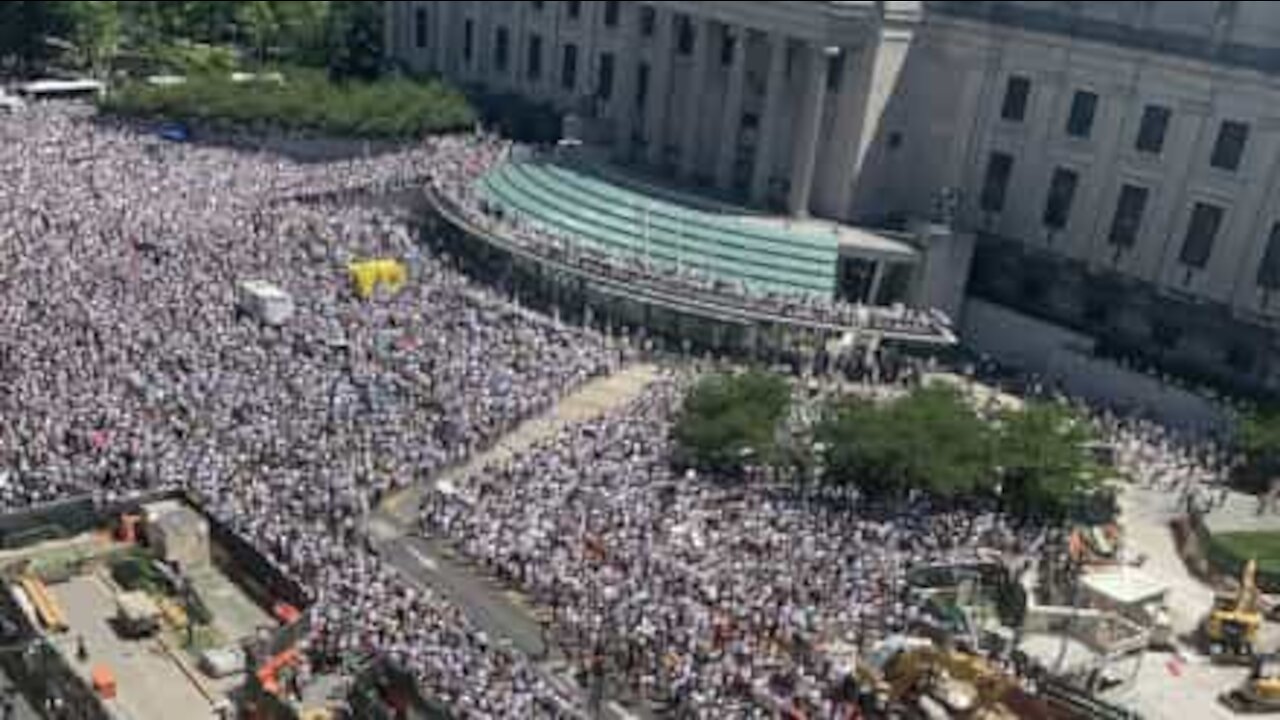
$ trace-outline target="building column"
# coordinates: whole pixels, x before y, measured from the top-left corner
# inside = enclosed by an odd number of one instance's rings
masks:
[[[865,47],[842,47],[843,55],[840,82],[834,98],[834,115],[829,139],[825,144],[819,170],[820,181],[816,190],[814,200],[815,211],[826,217],[843,219],[848,213],[848,201],[857,164],[857,154],[864,118],[863,109],[864,82],[869,76],[863,63],[870,62],[870,54]]]
[[[819,140],[824,116],[825,99],[829,70],[829,59],[837,49],[806,45],[805,50],[805,86],[792,161],[788,207],[790,214],[800,216],[808,216]]]
[[[722,112],[720,126],[720,140],[717,152],[715,175],[716,187],[722,190],[732,190],[739,143],[740,128],[750,34],[745,28],[730,26],[726,30],[725,42],[732,36],[734,44],[725,102]]]
[[[382,3],[384,41],[384,58],[397,59],[398,48],[396,38],[396,30],[399,25],[398,18],[400,3],[387,0]]]
[[[694,19],[693,23],[694,35],[694,45],[692,53],[692,73],[688,96],[685,101],[685,118],[682,130],[679,178],[686,180],[691,178],[698,165],[698,130],[703,126],[702,111],[710,56],[713,44],[711,41],[712,23],[704,19]]]
[[[614,124],[614,156],[621,161],[630,161],[633,147],[631,138],[634,133],[636,114],[644,109],[636,107],[637,75],[641,60],[640,41],[640,16],[642,7],[639,3],[629,2],[620,6],[619,31],[624,39],[615,62],[615,93],[610,103]]]
[[[508,21],[506,25],[507,35],[507,66],[503,74],[503,82],[511,91],[522,92],[521,82],[523,78],[522,71],[524,56],[524,41],[527,36],[525,29],[527,21],[527,14],[530,10],[529,4],[525,2],[514,3],[509,12]]]
[[[766,85],[766,98],[764,116],[759,124],[750,194],[751,200],[756,203],[762,203],[767,197],[772,170],[774,137],[777,133],[783,103],[785,99],[786,65],[789,39],[784,35],[772,32],[769,37],[770,61]]]
[[[661,164],[664,153],[666,120],[673,45],[673,16],[660,7],[655,5],[655,30],[657,41],[651,64],[648,98],[647,126],[649,137],[647,156],[649,164],[656,166]]]
[[[884,279],[886,267],[886,261],[882,259],[874,260],[874,268],[872,277],[866,302],[867,305],[876,305],[881,286]]]
[[[454,3],[446,2],[434,2],[435,22],[432,29],[436,38],[433,44],[433,70],[443,77],[450,77],[451,69],[449,60],[453,46],[452,40],[455,36],[452,27],[454,20]]]
[[[487,2],[477,2],[473,4],[476,10],[473,34],[473,50],[472,77],[475,81],[484,85],[489,89],[491,79],[489,75],[491,66],[492,31],[493,25],[492,21],[493,3]]]

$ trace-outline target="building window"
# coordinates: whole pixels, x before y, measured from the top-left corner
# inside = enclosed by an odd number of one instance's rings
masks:
[[[1154,320],[1151,326],[1151,338],[1156,347],[1165,350],[1171,350],[1177,347],[1182,335],[1182,329],[1166,320]]]
[[[506,71],[508,67],[509,53],[509,32],[507,28],[503,27],[498,27],[495,32],[494,62],[498,72]]]
[[[531,4],[535,11],[541,11],[546,3],[542,0],[534,0]]]
[[[1181,263],[1191,268],[1202,269],[1206,266],[1212,251],[1213,245],[1224,215],[1224,208],[1208,203],[1197,202],[1193,209],[1179,257]]]
[[[620,3],[616,0],[610,0],[605,3],[604,16],[604,25],[612,29],[618,25],[620,10]]]
[[[414,19],[414,30],[415,46],[420,49],[426,47],[427,41],[427,14],[425,8],[419,8],[415,10]]]
[[[891,150],[895,150],[901,147],[903,138],[901,131],[891,131],[887,137],[887,147]]]
[[[469,63],[472,59],[473,51],[473,43],[474,21],[468,18],[464,23],[463,55],[464,60]]]
[[[1259,287],[1269,291],[1280,290],[1280,221],[1272,226],[1266,249],[1256,277],[1256,282]]]
[[[736,39],[727,26],[723,27],[722,41],[720,48],[720,62],[722,66],[728,66],[732,64],[735,51]]]
[[[1007,185],[1010,178],[1013,164],[1013,157],[1007,153],[999,152],[992,152],[989,157],[985,178],[980,197],[980,208],[986,212],[1001,212],[1004,206]]]
[[[653,36],[655,30],[656,20],[656,10],[651,6],[646,5],[641,7],[640,21],[641,35],[647,38]]]
[[[643,109],[647,101],[647,97],[650,71],[648,63],[643,61],[638,64],[636,71],[635,105],[638,110]]]
[[[1031,87],[1031,82],[1029,78],[1022,76],[1012,76],[1008,78],[1000,116],[1005,120],[1020,122],[1024,120]]]
[[[1095,327],[1106,327],[1110,319],[1110,307],[1105,299],[1093,296],[1085,297],[1085,302],[1083,312],[1083,317],[1086,322]]]
[[[576,20],[580,17],[581,11],[581,1],[572,1],[566,2],[567,16],[572,20]]]
[[[1054,229],[1060,229],[1066,226],[1078,182],[1078,175],[1075,171],[1062,167],[1056,168],[1052,176],[1048,193],[1042,217],[1043,224],[1047,227]]]
[[[602,53],[599,60],[596,90],[597,97],[606,101],[611,98],[612,92],[614,73],[614,57],[612,53]]]
[[[561,85],[566,90],[573,90],[576,85],[577,53],[577,48],[575,44],[571,43],[567,43],[563,49],[561,76]]]
[[[1039,277],[1025,277],[1020,282],[1018,292],[1022,301],[1031,304],[1039,304],[1044,300],[1047,288],[1043,279]]]
[[[1113,246],[1129,248],[1135,245],[1140,230],[1149,192],[1146,187],[1124,184],[1121,189],[1107,241]]]
[[[828,58],[826,91],[834,93],[838,91],[842,82],[845,62],[845,57],[844,53],[839,53]]]
[[[1083,138],[1088,138],[1092,129],[1098,100],[1098,96],[1094,92],[1080,90],[1074,93],[1069,113],[1066,129],[1067,134],[1072,137]]]
[[[1221,123],[1211,158],[1211,165],[1216,168],[1232,171],[1238,169],[1248,137],[1249,129],[1248,124],[1242,122],[1226,120]]]
[[[542,38],[537,34],[531,34],[527,48],[526,73],[528,79],[535,82],[541,78],[542,42]]]
[[[692,54],[695,40],[694,35],[695,33],[691,19],[686,15],[682,15],[678,21],[677,44],[677,51],[679,55],[687,56]]]
[[[1232,343],[1227,349],[1224,360],[1229,367],[1233,370],[1240,373],[1251,373],[1256,365],[1256,354],[1252,348],[1246,345],[1236,343]]]
[[[1144,109],[1135,146],[1138,151],[1155,154],[1159,154],[1162,150],[1166,132],[1171,115],[1170,109],[1166,107],[1157,105],[1147,105]]]

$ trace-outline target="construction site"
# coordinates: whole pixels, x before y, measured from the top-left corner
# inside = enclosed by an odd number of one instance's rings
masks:
[[[248,545],[183,496],[171,494],[105,508],[88,499],[65,501],[0,518],[0,573],[7,588],[0,603],[0,628],[5,640],[0,665],[35,716],[158,720],[177,717],[199,719],[300,717],[309,710],[326,714],[323,701],[304,709],[297,686],[298,639],[306,633],[305,594]]]
[[[1024,561],[993,557],[917,569],[908,575],[911,591],[923,599],[930,614],[906,635],[887,638],[868,650],[827,648],[847,656],[851,692],[863,696],[860,706],[876,708],[869,717],[910,718],[1021,718],[1102,719],[1186,717],[1217,718],[1280,713],[1280,633],[1275,600],[1259,587],[1257,562],[1249,560],[1235,577],[1199,557],[1172,554],[1152,559],[1140,536],[1130,541],[1123,526],[1077,527],[1027,554]],[[1176,522],[1163,528],[1169,549],[1175,548],[1176,524],[1200,520],[1170,513]]]

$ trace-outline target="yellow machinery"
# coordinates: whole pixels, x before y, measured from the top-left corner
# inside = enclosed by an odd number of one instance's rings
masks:
[[[1258,633],[1263,621],[1258,605],[1259,594],[1256,584],[1256,561],[1251,559],[1244,565],[1239,588],[1235,594],[1220,594],[1215,597],[1214,607],[1202,622],[1200,630],[1207,651],[1212,659],[1221,660],[1247,658],[1253,655]]]
[[[386,259],[375,259],[349,263],[348,270],[357,296],[365,300],[372,296],[376,288],[380,285],[395,293],[403,286],[407,279],[407,270],[404,264],[396,260]]]
[[[19,585],[30,601],[41,623],[52,632],[66,632],[68,628],[67,619],[60,605],[41,580],[33,574],[26,574],[19,579]]]
[[[1280,659],[1273,655],[1255,657],[1252,671],[1248,679],[1240,686],[1222,695],[1219,699],[1236,713],[1267,713],[1280,711]]]
[[[993,668],[980,657],[954,651],[941,650],[934,647],[914,647],[897,653],[885,663],[877,679],[880,693],[890,706],[900,706],[914,697],[918,704],[925,697],[944,708],[949,717],[994,720],[1012,719],[1018,717],[1000,702],[1017,684],[1013,678]]]

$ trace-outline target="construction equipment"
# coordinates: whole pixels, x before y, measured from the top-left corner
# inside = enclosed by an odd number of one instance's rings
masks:
[[[1214,607],[1200,624],[1200,634],[1205,651],[1215,661],[1237,661],[1252,657],[1258,634],[1263,618],[1258,606],[1258,590],[1256,584],[1257,564],[1252,558],[1245,565],[1242,571],[1240,586],[1235,593],[1221,593],[1215,596]]]
[[[1239,686],[1221,695],[1219,700],[1236,713],[1263,713],[1280,712],[1280,657],[1271,654],[1255,656],[1250,677]]]
[[[1017,688],[1017,680],[994,668],[978,656],[916,643],[896,643],[888,646],[870,666],[860,669],[860,680],[874,683],[878,695],[888,707],[911,708],[927,714],[926,707],[941,706],[949,717],[994,720],[1018,717],[1002,703],[1004,697]]]
[[[65,614],[54,596],[49,591],[44,582],[34,575],[28,574],[19,578],[19,585],[30,601],[43,625],[52,632],[58,633],[68,631],[68,624]]]

